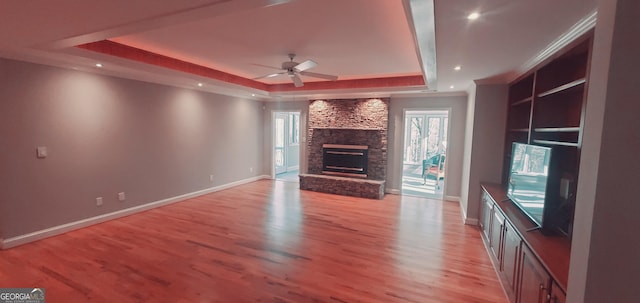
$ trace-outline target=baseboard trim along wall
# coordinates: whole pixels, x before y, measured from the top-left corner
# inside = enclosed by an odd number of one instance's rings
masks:
[[[460,197],[458,196],[444,196],[444,200],[449,201],[456,202],[460,202]]]
[[[460,205],[462,219],[465,225],[469,225],[478,226],[479,222],[480,221],[476,218],[469,218],[467,217],[467,213],[465,207],[464,207],[461,202]],[[460,199],[458,196],[458,202],[460,202]]]
[[[249,183],[263,179],[270,179],[270,176],[262,175],[241,180],[177,196],[161,200],[156,201],[106,214],[101,215],[49,228],[31,233],[10,238],[4,240],[0,239],[0,249],[6,249],[36,241],[82,228],[145,211],[185,200],[191,198]]]
[[[386,188],[385,191],[386,195],[387,194],[401,195],[401,190],[398,189]],[[448,201],[456,202],[460,202],[460,197],[458,196],[445,196],[444,195],[443,200]]]
[[[401,193],[402,192],[398,189],[394,189],[386,188],[385,191],[385,193],[390,194],[400,195]]]
[[[478,226],[479,222],[478,219],[472,218],[466,218],[464,222],[467,226],[468,225]]]

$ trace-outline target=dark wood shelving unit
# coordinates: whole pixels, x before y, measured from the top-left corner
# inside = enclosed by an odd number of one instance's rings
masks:
[[[551,128],[535,128],[534,131],[539,132],[578,132],[580,131],[580,127],[553,127]]]
[[[571,232],[582,141],[589,68],[593,36],[593,30],[509,85],[503,166],[502,184],[483,184],[483,200],[480,213],[481,227],[486,246],[492,248],[494,261],[498,262],[502,280],[511,302],[533,302],[544,295],[561,298],[566,290],[570,252]],[[513,142],[552,147],[547,196],[545,200],[545,210],[551,210],[551,230],[543,227],[547,232],[529,230],[534,226],[519,209],[505,197],[510,170]],[[516,272],[519,278],[513,278],[512,270]]]
[[[522,104],[527,104],[531,102],[532,102],[533,98],[532,97],[528,97],[522,100],[518,101],[517,101],[511,104],[511,106],[514,106]]]
[[[556,55],[547,62],[510,84],[509,90],[508,111],[503,168],[503,186],[507,184],[511,159],[512,143],[517,142],[554,147],[558,149],[575,149],[575,152],[560,151],[556,157],[563,157],[560,162],[579,162],[579,151],[581,147],[585,100],[588,83],[587,79],[592,40],[592,32],[577,41],[567,50]],[[572,184],[577,183],[578,170],[578,164],[569,166],[572,171],[562,171],[560,175],[574,178]]]
[[[578,143],[568,142],[559,141],[555,140],[541,140],[535,139],[537,140],[533,140],[533,144],[534,143],[542,145],[549,145],[551,146],[556,145],[561,146],[578,147]]]
[[[566,84],[561,85],[557,87],[544,92],[537,95],[538,98],[540,98],[570,89],[572,88],[586,83],[586,79],[582,78],[571,82]]]

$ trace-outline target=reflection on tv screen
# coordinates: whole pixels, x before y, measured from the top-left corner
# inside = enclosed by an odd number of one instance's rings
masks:
[[[545,195],[547,184],[550,155],[550,148],[524,144],[514,143],[513,148],[511,168],[507,193],[510,199],[532,219],[541,226],[543,217],[543,211],[545,203]]]

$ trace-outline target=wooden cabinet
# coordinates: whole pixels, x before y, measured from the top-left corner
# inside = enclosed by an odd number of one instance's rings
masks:
[[[517,296],[517,289],[519,277],[518,275],[520,267],[520,261],[522,241],[512,225],[507,221],[504,227],[504,233],[503,250],[501,266],[501,272],[506,283],[505,285],[510,297],[513,297],[511,301],[515,302],[514,298]]]
[[[566,285],[566,278],[568,274],[568,259],[570,248],[566,246],[568,239],[557,237],[545,237],[536,230],[528,231],[531,226],[523,226],[524,222],[531,224],[511,203],[501,198],[505,191],[493,188],[492,192],[500,194],[494,198],[488,191],[486,185],[483,185],[482,200],[480,212],[481,216],[479,224],[481,229],[483,239],[510,302],[517,303],[566,303],[565,294],[560,285]],[[556,252],[551,261],[543,264],[539,256],[535,254],[530,243],[543,250],[549,249],[540,253],[549,260],[548,252]],[[566,263],[567,267],[562,273],[556,272],[554,276],[550,269]],[[560,279],[561,283],[557,281],[558,274],[562,275]],[[547,240],[551,243],[541,243]]]
[[[521,259],[522,257],[521,268],[521,280],[518,298],[520,299],[516,302],[523,303],[546,303],[549,291],[551,277],[550,276],[533,254],[530,249],[525,246],[522,250]]]
[[[558,283],[553,282],[551,288],[551,295],[550,302],[548,303],[566,303],[566,296],[564,292],[562,290],[557,284]]]
[[[480,219],[479,224],[483,234],[485,240],[489,242],[490,236],[491,219],[493,210],[493,203],[487,193],[483,191],[482,196],[482,208],[480,214]]]
[[[501,260],[502,256],[501,256],[503,241],[504,222],[505,218],[500,212],[494,209],[491,224],[490,237],[490,247],[494,257],[498,260]]]

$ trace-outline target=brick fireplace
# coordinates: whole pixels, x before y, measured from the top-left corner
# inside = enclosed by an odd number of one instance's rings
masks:
[[[389,98],[369,99],[314,100],[310,102],[309,108],[308,139],[308,174],[300,175],[300,185],[301,189],[379,199],[384,196],[384,185],[386,176],[388,116]],[[365,146],[368,154],[366,166],[367,172],[365,176],[355,176],[332,174],[323,173],[323,147],[328,145]]]

